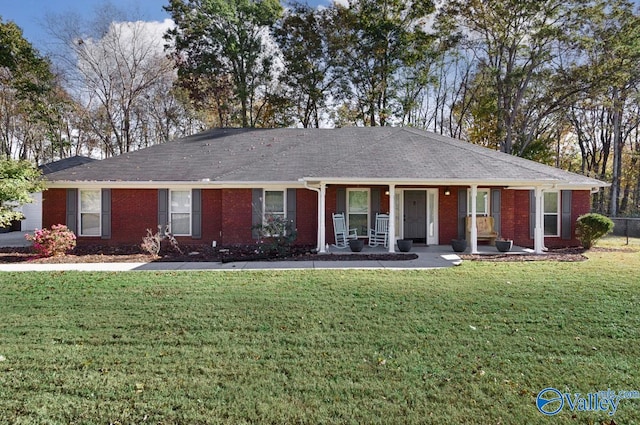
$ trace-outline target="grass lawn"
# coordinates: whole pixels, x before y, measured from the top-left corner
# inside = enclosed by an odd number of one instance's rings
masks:
[[[578,263],[510,263],[466,262],[460,267],[434,271],[175,272],[83,273],[76,272],[0,274],[0,423],[34,424],[81,423],[131,423],[401,424],[599,424],[612,419],[607,413],[570,411],[568,406],[551,419],[538,412],[534,402],[539,391],[547,387],[582,394],[603,390],[640,390],[640,252],[591,252],[589,261]],[[622,400],[613,418],[617,424],[639,423],[640,400]]]

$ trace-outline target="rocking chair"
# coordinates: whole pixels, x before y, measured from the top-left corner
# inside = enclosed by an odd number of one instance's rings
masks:
[[[373,247],[381,244],[385,247],[388,247],[388,240],[389,214],[376,214],[376,220],[374,229],[369,229],[369,246]]]
[[[333,221],[335,240],[334,247],[342,249],[348,247],[348,240],[356,240],[358,237],[357,233],[357,229],[347,229],[346,224],[344,213],[332,213]]]

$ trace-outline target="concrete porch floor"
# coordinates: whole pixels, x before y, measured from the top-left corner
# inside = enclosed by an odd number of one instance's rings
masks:
[[[410,253],[415,253],[436,254],[440,255],[445,254],[472,254],[469,247],[463,252],[457,253],[453,251],[451,245],[432,245],[428,246],[423,244],[414,244]],[[502,254],[511,255],[525,255],[534,253],[533,249],[518,246],[514,245],[511,251],[507,252],[499,252],[495,246],[487,245],[478,245],[478,255],[498,255]],[[355,255],[382,254],[388,253],[388,249],[383,246],[371,247],[366,244],[361,252],[352,252],[348,247],[343,249],[330,245],[329,254],[351,254]],[[400,253],[396,246],[396,253]]]

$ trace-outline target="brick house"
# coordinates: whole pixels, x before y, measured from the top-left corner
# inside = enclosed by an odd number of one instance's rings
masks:
[[[180,242],[191,244],[210,244],[215,240],[219,246],[252,243],[256,236],[252,228],[270,214],[287,217],[298,231],[297,243],[317,246],[321,253],[333,240],[332,212],[344,212],[349,226],[365,237],[378,212],[384,212],[390,215],[390,234],[428,244],[448,244],[452,238],[465,238],[467,222],[471,223],[469,244],[473,253],[477,250],[476,224],[478,217],[493,216],[496,232],[520,245],[533,247],[537,253],[548,247],[577,245],[575,226],[577,217],[590,211],[591,194],[607,184],[600,181],[432,133],[410,128],[372,128],[308,129],[218,129],[130,153],[48,174],[48,188],[43,197],[43,227],[63,222],[77,233],[79,243],[114,244],[139,244],[147,230],[167,223]]]

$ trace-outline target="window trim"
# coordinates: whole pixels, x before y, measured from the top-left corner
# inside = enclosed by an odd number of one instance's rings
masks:
[[[78,222],[77,225],[78,235],[84,237],[102,237],[102,188],[85,188],[83,189],[78,189],[77,201],[78,205],[77,218]],[[93,211],[82,211],[82,192],[98,192],[99,209],[97,212]],[[82,214],[98,214],[98,234],[86,234],[83,230]]]
[[[542,198],[543,203],[542,207],[543,218],[542,216],[543,232],[543,237],[560,237],[561,233],[561,192],[558,190],[544,190]],[[556,215],[556,234],[546,234],[544,230],[545,216],[551,216]],[[553,213],[547,213],[545,206],[545,194],[556,194],[556,211]]]
[[[482,213],[476,212],[476,217],[487,217],[491,216],[491,188],[477,188],[477,198],[480,198],[480,192],[487,192],[487,198],[485,206],[486,212]],[[472,210],[472,204],[471,206],[472,198],[471,200],[472,194],[471,190],[467,190],[467,216],[471,216]]]
[[[262,199],[262,221],[263,225],[266,224],[267,215],[266,208],[266,192],[283,192],[283,203],[282,207],[283,207],[282,215],[285,220],[287,219],[287,188],[278,189],[280,188],[263,188]],[[274,214],[280,214],[279,212]]]
[[[358,234],[358,238],[368,238],[368,230],[371,226],[371,188],[347,188],[346,193],[346,200],[345,213],[346,225],[348,229],[354,227],[350,224],[350,220],[349,199],[349,194],[352,192],[366,192],[367,196],[366,229],[363,235]],[[356,214],[364,214],[362,213],[353,213]]]
[[[192,189],[169,189],[168,200],[168,217],[170,233],[174,236],[192,236],[193,218],[193,193]],[[174,212],[172,209],[172,194],[175,192],[188,192],[190,201],[189,204],[189,209],[188,213],[189,217],[189,230],[187,234],[173,232],[173,214],[187,214],[184,212]]]

